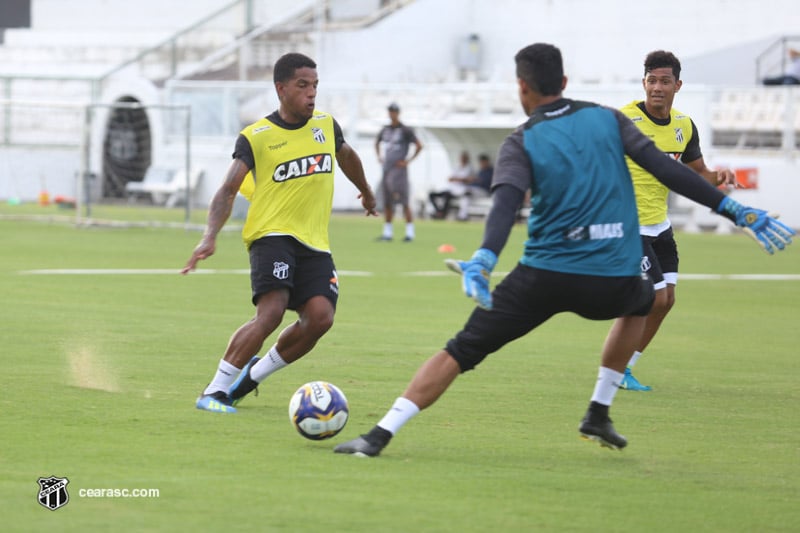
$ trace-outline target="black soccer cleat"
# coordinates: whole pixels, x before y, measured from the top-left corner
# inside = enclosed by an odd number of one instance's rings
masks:
[[[623,449],[627,444],[626,438],[615,431],[611,419],[607,417],[603,418],[595,417],[588,413],[580,424],[579,431],[582,439],[598,442],[601,446],[617,450]]]
[[[246,395],[255,390],[257,396],[258,394],[257,388],[259,384],[250,377],[250,370],[259,360],[259,356],[253,356],[240,372],[240,374],[229,390],[228,395],[232,401],[232,405],[237,405]]]
[[[377,457],[385,446],[384,444],[370,442],[363,436],[338,445],[334,449],[335,453],[349,454],[361,457]]]
[[[374,457],[379,455],[383,448],[387,446],[393,436],[391,432],[377,425],[367,433],[353,440],[337,445],[334,449],[335,453],[351,454],[360,457]]]

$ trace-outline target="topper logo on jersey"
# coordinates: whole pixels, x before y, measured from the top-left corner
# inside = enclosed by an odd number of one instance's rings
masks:
[[[314,154],[316,155],[307,156],[281,163],[275,169],[273,176],[274,182],[283,182],[292,179],[304,177],[320,173],[332,173],[332,158],[331,154]]]

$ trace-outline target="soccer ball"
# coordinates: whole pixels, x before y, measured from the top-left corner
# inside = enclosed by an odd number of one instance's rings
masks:
[[[342,391],[333,384],[323,381],[314,381],[302,385],[293,395],[289,404],[289,418],[294,427],[303,437],[313,440],[323,440],[333,437],[343,429],[349,417],[349,409],[347,400]]]

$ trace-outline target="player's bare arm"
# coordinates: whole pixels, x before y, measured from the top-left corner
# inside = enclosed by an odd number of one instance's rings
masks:
[[[216,237],[230,216],[235,198],[243,181],[250,169],[240,159],[234,159],[229,168],[224,181],[214,196],[209,207],[206,229],[199,243],[195,248],[189,260],[180,273],[186,274],[195,269],[198,262],[211,256],[215,251]]]
[[[702,157],[694,161],[688,163],[689,167],[702,176],[711,184],[714,186],[719,186],[723,185],[734,188],[742,188],[741,184],[737,183],[735,173],[729,169],[722,169],[715,171],[708,168],[707,167]]]
[[[375,195],[366,179],[362,163],[359,156],[348,144],[344,143],[336,154],[337,162],[347,178],[354,184],[359,191],[359,197],[365,210],[367,215],[377,216]]]

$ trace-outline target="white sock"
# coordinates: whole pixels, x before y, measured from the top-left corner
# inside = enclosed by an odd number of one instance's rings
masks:
[[[610,406],[618,390],[624,374],[602,366],[599,369],[598,377],[591,400],[600,404]]]
[[[636,363],[643,353],[639,351],[635,351],[633,355],[627,365],[631,369]]]
[[[420,412],[419,407],[411,401],[402,397],[398,397],[391,408],[377,425],[382,428],[390,432],[394,435],[403,425]]]
[[[384,223],[383,233],[383,237],[390,238],[394,237],[393,236],[393,227],[392,223],[388,222]]]
[[[413,221],[412,222],[406,223],[405,232],[405,236],[409,238],[414,239],[415,237],[415,230]]]
[[[207,395],[219,391],[227,392],[239,374],[241,369],[237,368],[223,359],[221,359],[216,373],[211,383],[206,388],[203,394]]]
[[[271,374],[285,367],[288,363],[285,362],[278,353],[275,344],[268,351],[256,364],[251,367],[250,374],[251,378],[258,383],[260,383]]]

